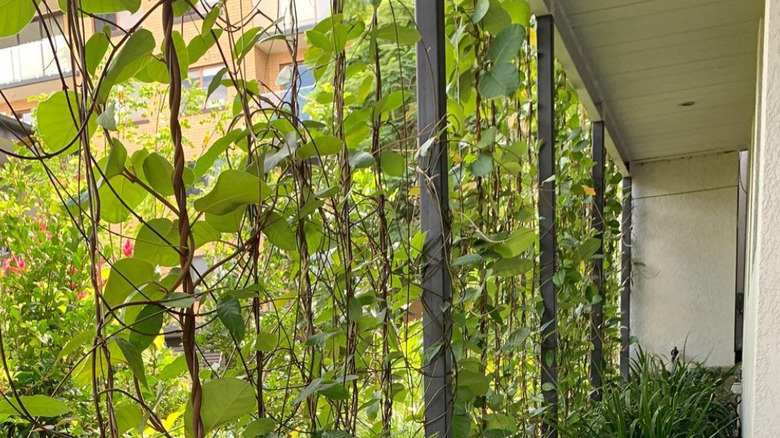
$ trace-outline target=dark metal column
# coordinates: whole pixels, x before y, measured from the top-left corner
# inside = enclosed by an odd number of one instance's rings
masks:
[[[541,360],[542,369],[541,378],[543,396],[549,412],[549,421],[557,423],[557,305],[556,290],[553,280],[556,268],[556,231],[555,227],[556,207],[556,193],[554,177],[555,167],[555,123],[554,104],[555,88],[554,65],[554,23],[551,15],[537,17],[537,39],[538,137],[541,143],[538,153],[538,168],[539,190],[538,203],[540,246],[540,286],[543,302]],[[549,437],[556,437],[558,432],[546,425],[542,436]]]
[[[425,437],[452,438],[452,417],[453,413],[451,335],[450,307],[452,299],[449,266],[449,249],[450,235],[448,189],[448,165],[446,135],[445,51],[444,0],[416,0],[416,20],[422,39],[417,45],[417,88],[419,143],[423,145],[435,139],[419,162],[422,173],[420,178],[421,230],[427,233],[423,251],[424,261],[422,289],[423,321],[423,342],[426,353],[436,351],[424,365]]]
[[[620,374],[626,382],[629,378],[630,350],[629,352],[630,342],[631,280],[632,257],[631,253],[632,209],[632,181],[630,177],[624,177],[622,181],[623,190],[622,223],[621,232],[622,236],[621,243],[622,260],[621,265],[621,330]]]
[[[737,195],[737,255],[736,278],[735,311],[734,344],[735,363],[742,363],[744,312],[745,268],[746,236],[747,216],[747,194],[749,164],[748,160],[749,154],[747,150],[739,151],[739,165]]]
[[[594,163],[592,170],[592,175],[595,193],[592,210],[591,226],[595,233],[595,237],[601,241],[600,247],[593,258],[593,265],[592,278],[601,299],[592,306],[591,314],[590,335],[592,346],[590,361],[591,400],[600,401],[602,397],[602,372],[604,368],[603,349],[603,304],[605,296],[604,279],[604,261],[603,257],[604,251],[603,237],[604,233],[604,172],[605,168],[604,123],[599,121],[592,124],[592,151]]]

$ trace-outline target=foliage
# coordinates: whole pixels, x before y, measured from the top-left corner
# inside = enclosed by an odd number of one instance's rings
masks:
[[[734,374],[734,369],[723,372],[708,369],[696,362],[668,361],[640,350],[632,364],[628,383],[616,382],[606,388],[603,400],[594,406],[578,409],[563,428],[561,436],[568,437],[586,436],[640,438],[667,437],[674,438],[691,437],[726,438],[735,436],[739,429],[738,416],[734,396],[726,388],[727,381]]]
[[[419,39],[411,0],[333,2],[332,14],[297,36],[251,15],[239,0],[219,1],[211,10],[190,10],[198,19],[172,24],[192,6],[183,0],[144,4],[134,1],[66,1],[65,15],[70,28],[82,31],[94,13],[143,10],[142,21],[114,36],[69,37],[68,51],[89,79],[39,99],[32,138],[19,142],[10,165],[3,172],[4,202],[15,214],[0,220],[8,264],[1,316],[5,346],[18,345],[3,366],[7,374],[0,413],[13,411],[2,426],[11,435],[43,428],[62,436],[296,436],[423,437],[423,363],[446,346],[423,349],[420,295],[425,234],[420,228],[418,159],[428,148],[419,144],[415,102],[417,74],[415,46]],[[538,436],[542,411],[539,355],[541,300],[538,291],[535,32],[526,0],[446,2],[447,153],[450,166],[451,243],[453,292],[451,349],[455,364],[455,436]],[[565,418],[586,404],[590,313],[594,304],[604,303],[607,370],[614,370],[618,349],[618,172],[609,165],[604,256],[595,256],[599,241],[590,224],[594,192],[591,171],[589,120],[560,68],[556,76],[559,263],[554,283],[559,287],[561,412]],[[278,44],[292,63],[272,85],[253,74],[263,45]],[[221,71],[206,85],[187,78],[187,70],[203,57],[218,61]],[[608,280],[602,297],[591,278],[593,265],[603,261]],[[300,63],[314,72],[317,87],[303,95]],[[229,98],[225,105],[207,106],[218,87],[226,87]],[[165,346],[163,333],[182,336],[176,350]],[[0,34],[17,32],[18,23],[0,21]],[[32,401],[36,412],[14,412],[20,401]],[[45,222],[52,237],[35,228]]]

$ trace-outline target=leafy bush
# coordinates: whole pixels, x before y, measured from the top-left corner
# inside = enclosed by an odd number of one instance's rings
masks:
[[[734,397],[726,388],[725,382],[733,375],[735,368],[725,371],[711,370],[696,362],[669,361],[659,356],[640,351],[637,358],[632,362],[629,382],[616,382],[604,389],[603,401],[588,408],[583,408],[571,415],[560,429],[562,437],[669,438],[690,438],[705,437],[709,438],[734,437],[740,427]]]

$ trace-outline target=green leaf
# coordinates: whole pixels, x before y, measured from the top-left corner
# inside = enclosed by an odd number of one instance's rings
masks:
[[[43,395],[34,395],[30,396],[20,396],[19,400],[23,406],[32,417],[57,417],[68,413],[70,410],[66,404],[59,400]],[[17,400],[9,396],[9,400],[4,400],[0,401],[0,414],[15,416],[20,416],[21,408]]]
[[[199,180],[213,165],[217,158],[225,152],[229,146],[240,138],[245,132],[244,130],[237,129],[230,131],[213,143],[206,152],[201,155],[196,162],[193,170],[195,180]]]
[[[236,42],[233,51],[233,55],[237,63],[241,61],[251,49],[255,48],[255,44],[261,36],[259,33],[260,29],[259,27],[256,27],[246,30]]]
[[[116,338],[117,345],[118,345],[133,374],[144,386],[148,386],[145,373],[141,350],[123,338]]]
[[[201,29],[201,34],[205,34],[209,33],[212,29],[220,13],[221,9],[220,5],[216,5],[210,10],[204,18]]]
[[[382,170],[386,175],[393,177],[399,177],[403,176],[406,169],[406,164],[404,158],[404,156],[393,151],[387,150],[382,152],[380,159]]]
[[[271,212],[262,231],[269,240],[273,244],[281,249],[288,251],[293,251],[297,250],[297,241],[293,230],[284,219],[274,212]]]
[[[497,35],[511,24],[511,19],[508,13],[503,7],[501,2],[497,0],[490,0],[490,7],[482,22],[485,29],[492,35]]]
[[[171,380],[184,374],[188,369],[185,355],[178,355],[174,360],[163,367],[158,376],[160,380]]]
[[[130,209],[134,209],[144,200],[148,193],[145,189],[138,184],[132,183],[124,175],[119,175],[109,178],[108,182],[103,181],[98,190],[101,202],[100,207],[101,218],[109,223],[119,223],[123,222],[129,218],[131,214]]]
[[[126,11],[133,13],[137,12],[141,5],[141,0],[81,0],[80,5],[81,9],[89,13],[98,14],[115,12]]]
[[[345,400],[349,398],[349,393],[342,383],[337,382],[329,380],[324,380],[318,389],[318,392],[328,399],[331,400]]]
[[[321,345],[329,339],[335,335],[339,334],[339,332],[321,332],[315,334],[311,336],[305,341],[304,346],[312,346]]]
[[[71,338],[59,352],[57,358],[58,360],[66,357],[81,347],[89,341],[93,339],[95,335],[95,329],[88,329],[79,333]]]
[[[188,58],[190,64],[196,63],[216,42],[222,34],[222,29],[217,29],[212,32],[208,31],[205,33],[197,35],[191,40],[187,46]]]
[[[124,171],[127,158],[127,152],[125,147],[119,140],[111,138],[111,146],[104,170],[103,171],[106,178],[111,178],[120,174]]]
[[[401,45],[409,45],[417,43],[421,39],[421,35],[416,28],[409,26],[399,26],[396,22],[382,26],[376,30],[376,38]]]
[[[257,336],[255,347],[257,351],[268,353],[272,351],[277,347],[278,343],[278,336],[273,333],[265,331],[261,331]]]
[[[113,102],[106,106],[105,110],[97,117],[97,124],[103,128],[108,131],[117,131],[117,129],[115,114],[115,103]]]
[[[532,13],[529,3],[525,0],[505,0],[503,4],[504,8],[510,16],[513,23],[519,24],[527,28],[530,24],[530,20]]]
[[[227,67],[222,67],[214,76],[208,86],[206,98],[207,102],[209,98],[220,86],[224,76],[227,71]]]
[[[334,49],[334,45],[332,41],[329,37],[322,33],[318,31],[314,30],[310,30],[306,32],[306,36],[310,44],[315,47],[322,49],[326,52],[332,52]]]
[[[115,408],[115,415],[117,422],[117,427],[119,435],[121,436],[132,429],[143,429],[145,421],[142,409],[139,405],[133,404],[127,404]]]
[[[0,9],[3,11],[0,15],[0,37],[8,37],[18,34],[27,24],[31,22],[36,13],[36,5],[40,0],[8,0],[0,0]]]
[[[257,409],[254,387],[248,382],[232,377],[227,377],[208,381],[202,384],[202,401],[201,418],[204,430],[206,434],[225,424],[229,423],[253,412]],[[192,407],[190,401],[186,407],[184,415],[185,431],[192,437]]]
[[[125,258],[117,261],[112,265],[103,293],[103,297],[109,306],[115,306],[122,303],[133,291],[150,282],[154,279],[154,266],[147,261],[136,258]]]
[[[578,260],[590,260],[596,253],[601,247],[601,240],[597,238],[588,238],[580,244],[577,250],[577,256]]]
[[[129,337],[129,342],[141,352],[151,345],[162,329],[164,313],[162,309],[153,305],[145,305],[138,314],[131,326]]]
[[[519,74],[515,66],[509,63],[505,63],[493,67],[493,69],[485,72],[481,79],[479,86],[479,90],[483,98],[492,99],[512,94],[518,89],[520,84],[519,79]]]
[[[154,56],[150,54],[145,57],[147,61],[145,67],[142,67],[134,77],[141,82],[150,83],[170,84],[170,79],[168,69],[166,63],[160,58],[163,56]]]
[[[480,262],[484,259],[481,255],[477,254],[468,254],[457,258],[450,264],[453,266],[461,266],[472,265]]]
[[[505,353],[513,350],[524,345],[527,338],[531,335],[531,331],[528,328],[522,327],[512,332],[502,347],[501,351]]]
[[[297,153],[300,158],[304,159],[316,156],[322,156],[333,155],[341,152],[344,146],[341,140],[332,136],[322,136],[314,139],[297,150]]]
[[[156,265],[171,267],[179,265],[179,254],[176,250],[179,240],[178,230],[174,226],[173,222],[166,218],[157,218],[148,221],[140,227],[136,237],[136,241],[134,251],[134,256]]]
[[[290,65],[285,65],[287,66],[282,67],[278,75],[275,82],[276,86],[283,88],[286,88],[290,86],[292,79],[292,74],[293,70]]]
[[[149,62],[147,55],[150,55],[155,46],[155,42],[153,34],[148,29],[138,29],[127,39],[122,48],[107,68],[103,81],[98,86],[98,103],[104,103],[106,100],[113,86],[130,79]]]
[[[153,152],[146,157],[143,163],[144,174],[151,187],[162,196],[170,196],[174,194],[172,179],[173,173],[173,165],[161,155],[156,152]]]
[[[171,292],[166,296],[161,304],[165,305],[166,307],[173,308],[186,308],[190,306],[194,303],[195,299],[192,295],[182,292]]]
[[[493,159],[491,155],[485,154],[480,154],[477,158],[471,165],[471,170],[474,175],[478,177],[484,177],[488,175],[493,172]]]
[[[219,240],[221,236],[220,232],[215,229],[206,221],[198,221],[192,225],[191,230],[194,239],[195,247],[198,248],[207,243],[217,241]],[[178,230],[178,221],[176,221],[176,227]]]
[[[194,201],[195,210],[220,215],[227,214],[242,206],[253,204],[259,204],[261,197],[261,186],[264,197],[271,194],[271,189],[257,177],[245,171],[230,169],[221,172],[214,187],[208,194]]]
[[[349,164],[352,169],[356,169],[365,168],[371,167],[375,162],[373,155],[367,152],[363,151],[357,151],[350,154],[349,159]]]
[[[507,437],[514,436],[517,432],[517,421],[507,415],[499,413],[494,413],[487,416],[486,436],[493,437]]]
[[[206,222],[219,232],[228,233],[233,233],[238,232],[246,209],[244,208],[239,208],[224,215],[217,215],[210,213],[206,213]]]
[[[190,63],[188,47],[179,31],[172,31],[171,37],[173,42],[176,56],[182,78],[186,78]]]
[[[472,22],[477,23],[481,21],[484,18],[488,11],[490,6],[490,0],[477,0],[475,7],[474,13],[472,15]]]
[[[496,252],[505,258],[510,258],[519,255],[534,245],[537,239],[537,236],[535,231],[531,229],[520,227],[513,232],[506,240],[494,248]]]
[[[90,76],[94,75],[97,68],[105,55],[109,45],[109,40],[105,33],[101,32],[97,32],[90,37],[85,46],[85,58],[86,66]]]
[[[471,433],[472,421],[469,415],[465,413],[455,413],[452,420],[453,426],[453,438],[469,438]]]
[[[506,258],[495,261],[492,266],[493,274],[499,277],[511,277],[524,274],[533,268],[533,261],[527,258],[515,257],[513,258]]]
[[[58,91],[54,93],[38,105],[37,112],[37,130],[46,147],[46,152],[53,152],[61,150],[67,146],[68,153],[76,152],[80,145],[79,132],[82,124],[79,116],[80,96],[73,92]],[[90,136],[97,130],[94,116],[89,119],[87,127]]]
[[[524,27],[518,24],[514,24],[509,26],[499,33],[491,43],[488,53],[491,60],[494,64],[500,64],[511,61],[515,58],[522,47],[525,37],[525,31]]]
[[[241,306],[239,301],[235,296],[228,294],[223,294],[218,301],[216,310],[219,318],[222,323],[236,339],[239,343],[243,340],[245,333],[245,324],[243,316],[241,314]]]
[[[486,376],[484,372],[472,369],[463,369],[457,373],[457,383],[459,390],[467,391],[471,397],[482,396],[487,394],[490,384],[490,378]]]
[[[272,419],[268,418],[260,418],[262,419],[255,420],[250,423],[244,431],[242,435],[243,438],[254,438],[263,437],[267,434],[275,430],[276,426],[276,422]]]

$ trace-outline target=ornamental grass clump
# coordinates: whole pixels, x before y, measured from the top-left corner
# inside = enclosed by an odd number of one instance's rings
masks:
[[[737,436],[739,425],[736,397],[727,390],[726,382],[734,374],[736,367],[726,371],[711,369],[697,362],[678,360],[669,361],[659,356],[650,354],[640,350],[636,359],[632,362],[629,382],[617,382],[605,388],[603,400],[588,408],[575,412],[561,428],[561,435],[565,437],[666,438],[724,438]]]

